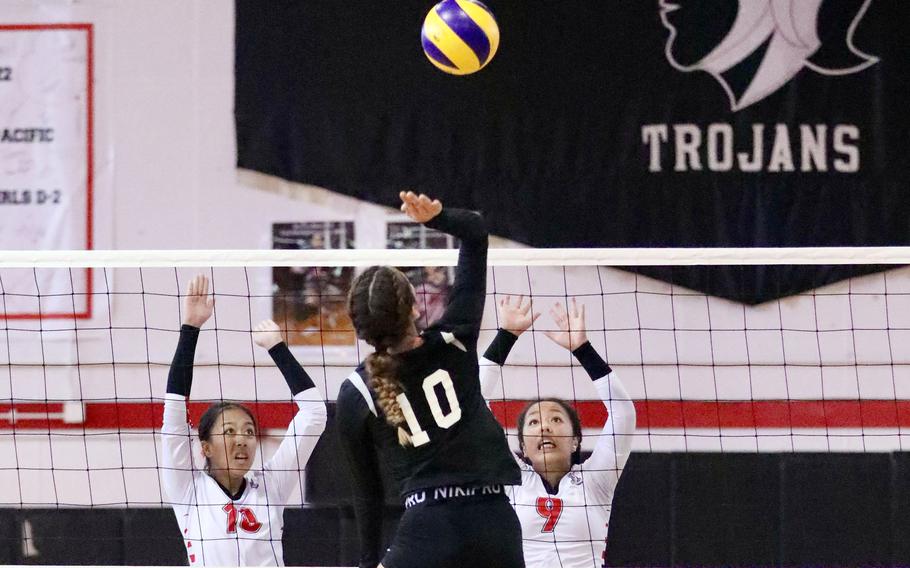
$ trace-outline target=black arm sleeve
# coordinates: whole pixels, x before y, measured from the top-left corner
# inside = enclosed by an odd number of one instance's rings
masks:
[[[457,337],[475,350],[485,301],[488,240],[488,234],[484,221],[478,213],[454,208],[444,208],[441,213],[427,223],[426,226],[453,235],[461,240],[461,244],[455,280],[446,310],[438,324],[441,327],[451,328]]]
[[[181,328],[177,347],[169,371],[166,392],[172,394],[176,394],[188,397],[190,393],[193,375],[194,356],[200,329],[196,327],[184,324]]]
[[[384,489],[380,474],[378,460],[368,421],[373,417],[356,388],[347,381],[342,386],[337,401],[336,416],[340,441],[348,466],[352,483],[352,498],[360,544],[359,568],[375,568],[379,563],[383,555],[382,546],[382,525],[384,509]]]
[[[484,358],[501,366],[505,365],[506,360],[518,337],[512,333],[503,329],[499,329],[495,337],[488,347],[484,354]]]
[[[315,386],[311,378],[291,352],[285,342],[281,342],[269,349],[269,354],[281,372],[287,383],[293,395],[297,394]]]
[[[606,361],[597,352],[590,342],[585,342],[584,344],[575,349],[572,353],[578,361],[584,368],[592,380],[596,380],[609,374],[611,369]]]

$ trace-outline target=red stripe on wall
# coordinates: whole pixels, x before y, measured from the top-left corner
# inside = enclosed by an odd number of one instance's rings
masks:
[[[651,400],[635,401],[638,429],[689,428],[885,428],[910,427],[910,400],[806,400],[720,401]],[[91,402],[85,404],[84,422],[63,422],[63,403],[42,403],[0,404],[0,430],[84,429],[99,430],[152,430],[160,428],[163,405],[159,402]],[[285,429],[297,408],[293,402],[248,402],[263,429]],[[580,401],[575,404],[584,428],[600,428],[608,415],[604,406],[600,401]],[[528,402],[523,400],[493,401],[491,407],[497,419],[507,427],[515,427],[518,415]],[[193,402],[189,404],[190,423],[196,424],[209,403]]]
[[[648,400],[635,402],[638,429],[659,428],[876,428],[910,426],[910,400],[803,400],[719,401]],[[583,427],[598,428],[604,423],[608,413],[600,401],[579,401],[576,405]],[[518,416],[525,405],[525,401],[493,402],[491,406],[499,421],[514,428]]]

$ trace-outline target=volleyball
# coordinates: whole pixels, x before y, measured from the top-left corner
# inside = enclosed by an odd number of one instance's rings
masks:
[[[498,25],[491,11],[483,4],[476,0],[443,0],[434,6],[427,15],[423,24],[421,36],[424,53],[433,65],[447,73],[458,75],[465,75],[479,71],[491,61],[498,48],[500,36]]]

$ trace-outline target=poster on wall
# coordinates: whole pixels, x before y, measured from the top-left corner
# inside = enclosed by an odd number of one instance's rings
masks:
[[[346,299],[354,274],[354,267],[296,267],[277,267],[273,269],[273,318],[286,332],[287,343],[291,345],[310,346],[348,346],[356,343],[351,321],[347,314]],[[306,250],[319,249],[354,249],[354,222],[301,222],[297,223],[276,223],[272,225],[273,248]]]
[[[93,28],[91,24],[18,24],[0,26],[0,250],[81,250],[93,248],[93,91],[92,78]],[[3,270],[0,279],[4,303],[0,307],[0,319],[83,319],[91,317],[91,270],[79,269]]]
[[[422,267],[401,267],[415,289],[420,316],[417,322],[418,328],[422,330],[430,326],[443,315],[454,280],[453,268],[444,266],[426,266]],[[404,221],[402,222],[389,222],[387,226],[387,249],[422,249],[455,248],[457,239],[449,235],[414,222]]]

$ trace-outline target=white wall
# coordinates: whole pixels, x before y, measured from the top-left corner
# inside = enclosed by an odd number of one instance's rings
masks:
[[[88,21],[95,23],[99,213],[96,218],[99,249],[269,248],[272,221],[355,220],[358,247],[383,247],[386,210],[314,189],[294,193],[283,182],[236,172],[233,124],[233,1],[229,0],[46,0],[0,3],[0,20],[5,22]],[[497,293],[534,293],[545,307],[556,296],[585,294],[592,339],[601,352],[605,351],[634,398],[710,400],[908,398],[910,391],[906,355],[910,270],[870,276],[828,287],[835,295],[806,295],[749,309],[615,270],[573,269],[566,276],[554,269],[498,269]],[[112,292],[110,308],[100,300],[93,320],[79,323],[77,332],[67,322],[14,322],[0,331],[0,401],[57,399],[90,401],[117,398],[155,399],[161,396],[179,324],[175,286],[188,280],[193,270],[113,270],[96,274],[96,290]],[[104,503],[159,503],[154,441],[150,434],[69,436],[0,431],[0,504],[39,503]],[[643,431],[636,444],[638,449],[736,450],[740,451],[810,449],[890,450],[907,443],[895,428],[842,431],[832,438],[822,431]],[[578,368],[570,375],[567,355],[538,334],[523,338],[511,362],[552,364],[556,367],[510,368],[506,374],[505,396],[519,398],[548,394],[580,399],[595,398],[590,382]],[[269,298],[223,298],[218,303],[219,328],[236,330],[204,334],[196,361],[248,364],[254,356],[247,331],[252,321],[270,316]],[[255,359],[263,365],[254,384],[248,369],[205,367],[197,373],[194,397],[286,399],[286,387],[261,353]],[[330,399],[362,353],[349,349],[297,351]],[[271,278],[267,270],[250,270],[250,289],[242,271],[224,269],[215,272],[218,290],[267,294]],[[485,328],[495,329],[494,305],[489,301]],[[137,468],[101,471],[102,466]],[[847,290],[868,295],[844,296]]]

